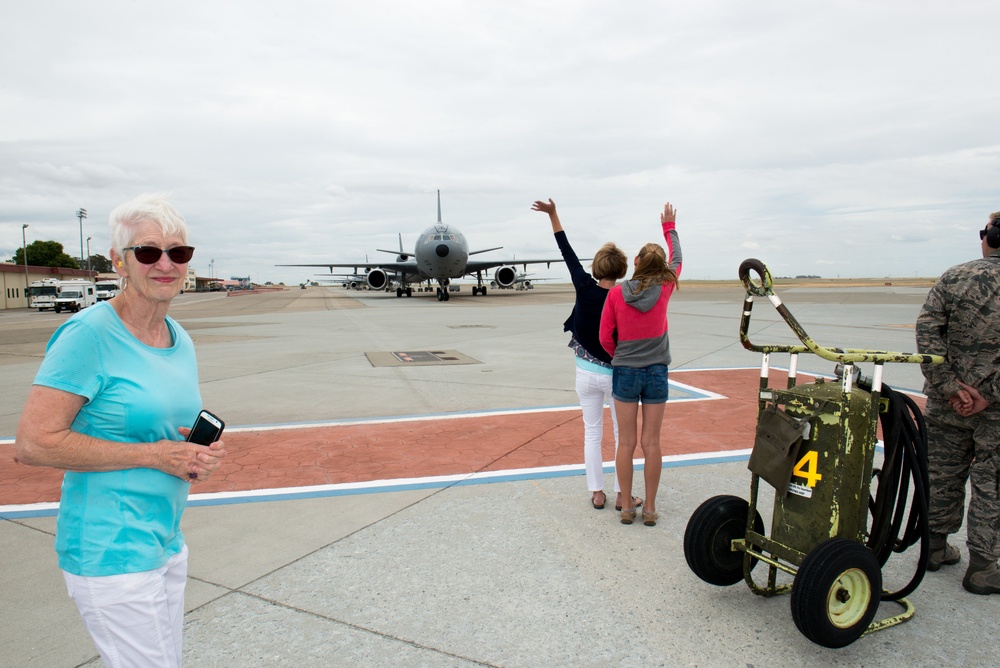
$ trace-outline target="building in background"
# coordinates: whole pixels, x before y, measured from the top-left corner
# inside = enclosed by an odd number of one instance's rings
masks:
[[[46,279],[56,279],[60,281],[76,279],[85,279],[93,282],[98,273],[94,271],[56,267],[40,267],[0,262],[0,310],[15,308],[28,308],[28,296],[25,287],[35,282],[40,282]]]

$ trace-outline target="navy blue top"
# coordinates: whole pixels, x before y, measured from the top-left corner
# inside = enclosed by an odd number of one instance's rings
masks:
[[[609,364],[611,358],[600,343],[599,332],[602,310],[609,291],[599,285],[597,280],[585,270],[567,239],[565,231],[561,231],[554,234],[557,243],[566,265],[569,269],[576,293],[576,299],[572,312],[564,324],[564,331],[571,332],[578,342],[595,358]]]

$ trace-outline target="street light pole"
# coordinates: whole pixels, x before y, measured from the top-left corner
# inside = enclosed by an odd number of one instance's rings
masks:
[[[87,240],[87,254],[86,258],[87,268],[88,274],[91,269],[91,263],[90,259],[91,257],[89,245],[92,238],[88,236],[86,242]]]
[[[83,259],[84,248],[83,237],[82,220],[87,218],[87,209],[81,208],[76,212],[76,216],[79,218],[80,230],[80,244],[81,262]]]
[[[26,229],[29,224],[22,224],[22,233],[23,255],[25,274],[25,294],[26,304],[30,309],[29,288],[28,264],[26,250]]]

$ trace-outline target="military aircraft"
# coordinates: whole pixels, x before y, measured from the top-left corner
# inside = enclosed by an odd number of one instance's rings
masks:
[[[313,280],[322,284],[337,284],[345,288],[349,288],[355,290],[367,289],[366,275],[362,273],[346,273],[342,274],[332,273],[327,274],[315,274]]]
[[[353,290],[368,290],[369,286],[367,282],[367,270],[360,273],[356,271],[352,273],[322,273],[314,274],[314,278],[309,280],[310,283],[325,285],[331,285],[338,284],[345,288],[349,288]],[[395,273],[389,276],[390,282],[395,281]],[[384,287],[388,292],[388,286]],[[366,254],[366,264],[368,259]]]
[[[438,213],[437,222],[419,235],[413,253],[404,252],[400,233],[399,250],[376,249],[380,252],[396,254],[395,261],[388,262],[289,264],[275,266],[327,267],[332,274],[334,268],[353,268],[354,273],[360,275],[359,268],[364,268],[363,275],[368,286],[375,290],[387,290],[395,283],[396,297],[412,296],[412,285],[428,281],[437,281],[437,301],[448,301],[451,280],[473,275],[478,283],[472,287],[472,296],[488,294],[482,273],[495,269],[492,281],[496,286],[504,288],[513,286],[518,278],[517,266],[532,264],[563,262],[562,258],[512,261],[500,260],[469,260],[470,256],[501,249],[500,247],[471,251],[463,234],[455,227],[442,222],[439,190],[437,196]]]
[[[534,289],[532,282],[555,280],[559,280],[551,277],[539,277],[532,273],[530,274],[525,271],[516,273],[513,284],[505,286],[498,286],[495,281],[491,281],[491,287],[505,289],[513,289],[519,291]],[[516,257],[512,264],[517,265]]]

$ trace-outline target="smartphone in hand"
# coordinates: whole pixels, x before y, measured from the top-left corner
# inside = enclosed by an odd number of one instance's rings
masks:
[[[187,438],[187,441],[207,446],[214,442],[219,440],[223,432],[225,425],[221,419],[207,410],[202,410],[199,414]]]

